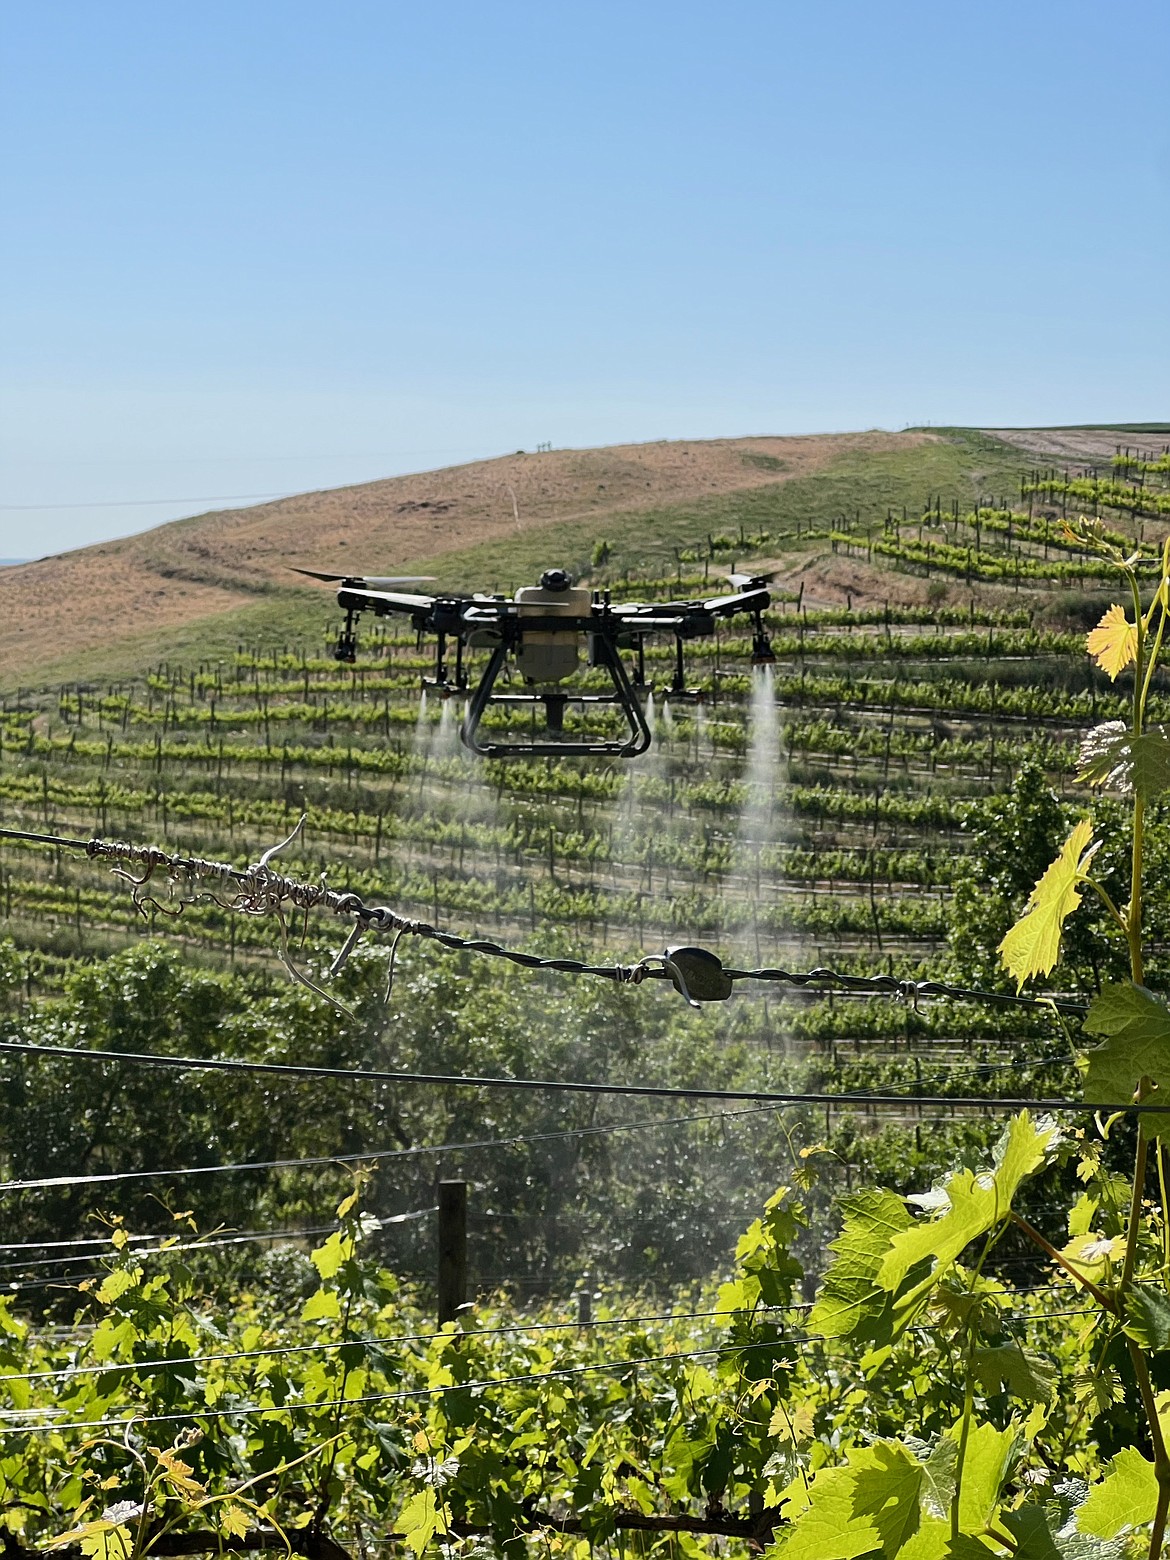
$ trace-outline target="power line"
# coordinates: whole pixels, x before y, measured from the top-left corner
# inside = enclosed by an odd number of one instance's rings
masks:
[[[76,1250],[80,1248],[98,1248],[97,1254],[107,1250],[111,1243],[109,1235],[101,1237],[7,1243],[0,1243],[0,1254],[23,1251]],[[290,1230],[246,1231],[233,1233],[229,1238],[191,1243],[195,1245],[223,1245],[256,1241],[307,1237],[329,1232],[336,1228],[335,1224]],[[140,1249],[146,1241],[163,1241],[166,1237],[153,1233],[137,1234],[127,1233],[127,1251],[131,1251],[136,1242]],[[146,1247],[145,1252],[173,1250],[178,1247],[160,1244],[155,1247]],[[31,1263],[5,1263],[9,1267],[27,1266]]]
[[[222,1238],[133,1247],[127,1245],[122,1254],[135,1258],[219,1249],[266,1240],[272,1241],[302,1239],[332,1232],[338,1226],[331,1224],[306,1229],[270,1232],[263,1234],[243,1234]],[[0,1264],[0,1270],[24,1272],[30,1269],[90,1261],[109,1254],[109,1240],[100,1243],[106,1251],[89,1251]],[[435,1206],[425,1209],[379,1219],[377,1228],[408,1222],[436,1211]],[[377,1233],[372,1227],[370,1233]]]

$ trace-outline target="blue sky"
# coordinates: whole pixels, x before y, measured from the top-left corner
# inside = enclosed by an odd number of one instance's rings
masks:
[[[558,4],[204,0],[194,6],[18,0],[0,13],[0,202],[6,234],[0,253],[0,556],[28,556],[122,534],[231,498],[336,485],[525,447],[935,423],[1014,424],[1167,418],[1170,107],[1164,84],[1170,13],[1163,0],[869,3],[840,0]]]

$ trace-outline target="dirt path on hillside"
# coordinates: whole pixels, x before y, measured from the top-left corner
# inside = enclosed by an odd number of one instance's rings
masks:
[[[981,429],[984,433],[1003,440],[1045,461],[1052,461],[1058,464],[1095,464],[1109,461],[1119,447],[1140,450],[1161,449],[1170,439],[1170,433],[1126,433],[1111,429]]]

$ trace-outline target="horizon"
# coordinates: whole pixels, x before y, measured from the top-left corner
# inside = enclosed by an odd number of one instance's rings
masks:
[[[45,553],[0,558],[0,567],[14,567],[109,543],[128,540],[181,521],[230,513],[309,494],[342,491],[348,487],[363,487],[380,482],[502,460],[514,455],[582,452],[666,443],[697,444],[741,440],[830,437],[859,432],[903,433],[921,431],[942,433],[965,425],[926,423],[895,429],[823,429],[781,433],[757,433],[620,441],[611,445],[545,445],[532,449],[504,450],[485,455],[475,455],[440,466],[414,466],[353,482],[340,482],[334,488],[312,487],[265,495],[238,495],[239,502],[227,503],[228,496],[188,500],[189,505],[207,505],[211,507],[188,507],[163,519],[154,518],[116,533],[105,534]],[[1092,421],[1072,424],[995,425],[1002,432],[1102,430],[1155,440],[1170,433],[1170,422],[1122,422]],[[0,513],[39,509],[43,506],[0,506]],[[130,500],[127,508],[149,501]]]

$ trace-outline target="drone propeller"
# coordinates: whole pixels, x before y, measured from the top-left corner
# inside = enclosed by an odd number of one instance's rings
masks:
[[[756,588],[774,580],[777,571],[773,569],[768,571],[749,574],[734,572],[729,573],[727,577],[729,583],[738,589]]]
[[[327,573],[291,566],[294,572],[328,583],[350,583],[372,589],[379,589],[409,584],[428,582],[433,580],[435,576],[375,576],[350,574],[346,575]]]

